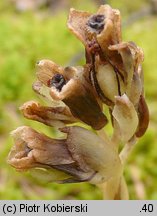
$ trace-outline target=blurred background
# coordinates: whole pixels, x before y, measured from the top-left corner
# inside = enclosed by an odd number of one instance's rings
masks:
[[[77,9],[86,10],[92,12],[96,11],[99,5],[103,3],[107,3],[121,11],[123,23],[123,41],[129,41],[131,40],[144,49],[145,57],[143,65],[145,76],[145,86],[146,96],[150,112],[150,123],[148,131],[140,140],[130,156],[125,170],[125,174],[131,199],[157,199],[157,100],[157,25],[157,0],[133,0],[129,1],[121,0],[108,0],[104,1],[96,0],[56,0],[1,0],[0,3],[0,199],[102,199],[101,191],[96,187],[87,183],[60,185],[53,183],[46,183],[39,179],[34,178],[28,173],[19,173],[6,163],[8,153],[13,144],[13,142],[9,135],[10,131],[21,125],[28,125],[51,136],[55,136],[57,133],[50,128],[39,123],[24,119],[18,109],[18,107],[28,100],[40,100],[32,90],[32,83],[36,80],[35,71],[35,64],[38,60],[47,58],[52,60],[61,65],[70,65],[84,64],[83,47],[81,43],[68,31],[66,24],[69,8],[73,7]]]

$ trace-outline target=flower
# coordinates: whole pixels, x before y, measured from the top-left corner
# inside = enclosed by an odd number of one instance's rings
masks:
[[[116,175],[120,175],[122,168],[120,160],[118,154],[113,147],[113,146],[106,142],[106,143],[99,137],[92,132],[83,128],[75,126],[71,127],[65,127],[59,130],[67,135],[66,139],[51,139],[45,135],[41,134],[27,126],[22,126],[13,131],[12,134],[15,144],[10,153],[8,159],[8,163],[14,167],[18,170],[26,170],[34,168],[43,168],[53,170],[55,176],[55,170],[59,171],[59,178],[54,180],[64,183],[73,182],[79,182],[88,181],[92,183],[100,183],[106,181]],[[62,175],[62,181],[60,178]]]
[[[83,43],[84,44],[88,54],[93,53],[99,52],[102,49],[105,54],[109,57],[111,57],[110,54],[111,53],[108,49],[109,45],[111,45],[116,44],[121,42],[121,27],[120,14],[119,10],[112,9],[109,5],[101,5],[96,14],[91,14],[87,12],[79,11],[72,9],[70,11],[68,22],[68,27]]]
[[[134,130],[133,130],[138,137],[142,136],[145,132],[148,126],[149,120],[149,114],[147,106],[145,102],[143,86],[143,73],[142,69],[141,64],[143,60],[143,53],[142,49],[138,47],[135,43],[131,42],[122,42],[121,30],[121,26],[120,11],[113,9],[108,5],[101,5],[96,14],[92,14],[85,12],[72,9],[70,11],[68,22],[68,27],[71,31],[77,38],[81,40],[85,47],[86,53],[86,61],[89,68],[90,66],[90,74],[89,74],[91,82],[100,99],[104,103],[109,107],[112,119],[114,118],[114,114],[115,110],[114,106],[117,106],[117,97],[127,97],[128,103],[132,103],[136,112],[138,116],[138,123],[135,125],[128,124],[130,125],[130,131],[134,126]],[[143,110],[142,112],[141,106],[143,106]]]
[[[105,126],[107,122],[107,119],[103,113],[100,100],[97,97],[97,96],[93,90],[89,78],[89,70],[88,66],[86,67],[66,67],[64,68],[60,66],[49,60],[40,60],[37,65],[37,76],[40,81],[49,88],[50,94],[53,100],[59,101],[63,101],[69,108],[74,117],[98,130]]]
[[[68,21],[68,27],[82,42],[85,47],[86,64],[83,66],[74,66],[63,67],[58,65],[52,61],[46,59],[38,61],[36,74],[38,79],[33,85],[33,90],[39,95],[48,101],[48,106],[44,106],[34,101],[29,101],[23,104],[20,109],[25,117],[42,123],[49,126],[54,127],[64,134],[64,138],[57,139],[53,139],[42,134],[29,127],[25,126],[17,128],[12,134],[15,144],[11,150],[7,162],[18,170],[42,170],[49,179],[62,183],[79,182],[87,181],[91,183],[98,184],[105,183],[105,190],[114,197],[124,197],[119,193],[126,188],[124,179],[122,176],[124,161],[136,140],[144,134],[148,126],[149,120],[149,114],[147,105],[145,101],[142,65],[143,58],[143,51],[136,45],[132,42],[123,42],[121,34],[121,20],[119,11],[111,8],[109,5],[102,5],[94,15],[87,12],[77,11],[71,8]],[[113,129],[113,133],[111,137],[102,132],[103,127],[108,123],[108,119],[104,113],[103,106],[109,110]],[[119,144],[124,143],[123,151],[119,154]],[[83,124],[91,126],[92,131],[83,128]],[[81,122],[82,127],[75,126]]]

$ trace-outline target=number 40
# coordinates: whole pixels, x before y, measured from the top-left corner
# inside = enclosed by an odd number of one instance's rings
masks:
[[[144,204],[142,208],[142,211],[149,212],[153,212],[153,204]]]

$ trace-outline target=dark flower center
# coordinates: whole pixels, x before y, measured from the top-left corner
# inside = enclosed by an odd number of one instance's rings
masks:
[[[103,30],[104,26],[104,21],[105,17],[106,16],[102,15],[98,14],[100,15],[94,15],[89,18],[87,25],[91,27],[91,28],[95,30],[99,33]]]
[[[53,86],[59,91],[61,91],[63,86],[67,83],[66,82],[63,75],[62,75],[58,73],[57,75],[56,73],[52,79],[48,81],[48,84],[50,87]]]

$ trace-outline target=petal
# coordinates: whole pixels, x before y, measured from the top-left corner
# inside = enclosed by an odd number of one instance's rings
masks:
[[[116,101],[112,114],[114,118],[115,118],[119,125],[121,135],[123,143],[124,142],[126,142],[132,138],[132,137],[135,133],[137,129],[138,123],[138,118],[137,113],[133,105],[125,94],[122,97],[118,96],[116,97]]]
[[[16,168],[17,170],[22,171],[34,168],[43,168],[47,170],[52,169],[53,170],[57,170],[57,174],[55,171],[53,178],[57,178],[61,177],[61,179],[57,179],[57,181],[65,183],[68,182],[76,182],[88,181],[96,172],[92,170],[87,165],[81,164],[79,165],[77,161],[73,160],[73,158],[70,153],[67,147],[65,139],[58,140],[49,138],[45,135],[41,134],[34,130],[28,127],[24,126],[18,128],[14,131],[12,133],[15,142],[15,146],[11,150],[8,157],[8,163],[12,166]],[[64,175],[67,178],[63,179]]]
[[[50,95],[49,88],[46,86],[40,81],[37,81],[33,83],[32,87],[35,92],[40,96],[42,97],[40,98],[45,100],[43,101],[45,101],[50,105],[54,107],[59,106],[65,106],[65,104],[61,101],[57,101],[53,100],[51,96]]]
[[[87,47],[86,41],[87,37],[86,26],[88,19],[89,18],[91,14],[87,12],[79,11],[76,10],[72,8],[71,7],[68,20],[67,25],[71,32],[80,40],[81,40],[85,47],[86,45]]]
[[[119,53],[121,57],[121,61],[120,62],[116,61],[116,58],[112,60],[114,61],[113,64],[118,68],[122,70],[124,78],[125,83],[128,89],[129,88],[130,87],[132,78],[133,77],[134,63],[133,57],[130,48],[129,50],[129,46],[128,43],[122,42],[122,43],[110,46],[109,49],[113,51],[115,51]],[[129,87],[127,86],[129,85]]]
[[[130,96],[131,86],[131,84],[133,77],[134,72],[138,73],[138,70],[139,66],[143,60],[143,54],[142,50],[138,47],[132,42],[123,42],[118,44],[110,46],[109,49],[113,51],[117,51],[120,55],[121,57],[121,61],[116,61],[116,57],[114,60],[113,58],[113,63],[123,74],[124,80],[126,87],[126,92],[128,96]],[[111,60],[112,62],[112,59]]]
[[[30,170],[30,174],[35,178],[39,180],[45,184],[46,183],[54,182],[61,183],[66,181],[64,180],[68,181],[69,178],[71,178],[69,175],[61,171],[51,168],[50,169],[46,168],[47,169],[43,168],[33,168],[31,169]]]
[[[49,93],[49,89],[45,86],[41,83],[43,82],[37,81],[33,83],[32,87],[35,92],[44,98],[49,99],[47,100],[52,100]]]
[[[64,144],[64,141],[50,139],[50,138],[44,135],[39,133],[32,129],[26,126],[23,126],[16,129],[16,130],[12,132],[12,135],[14,139],[15,145],[11,151],[8,158],[8,163],[15,167],[16,169],[21,170],[25,170],[34,167],[42,167],[47,165],[52,166],[50,165],[63,164],[69,164],[74,162]],[[55,154],[59,151],[59,155]]]
[[[36,64],[37,70],[37,72],[36,73],[38,78],[44,85],[48,86],[48,81],[51,80],[51,79],[54,75],[58,73],[62,73],[63,70],[64,69],[53,62],[49,60],[45,59],[43,60],[38,61],[38,63]]]
[[[110,52],[107,50],[109,45],[116,44],[120,42],[121,40],[121,28],[120,13],[118,10],[114,10],[108,5],[102,5],[99,9],[97,13],[98,14],[104,14],[105,18],[105,23],[103,31],[99,34],[97,36],[97,40],[100,46],[105,53],[107,52],[105,51]]]
[[[73,123],[77,121],[72,115],[68,107],[48,107],[42,106],[38,103],[33,101],[28,101],[30,102],[27,102],[20,107],[20,109],[25,117],[29,119],[35,120],[43,123],[49,126],[62,127],[64,126],[64,123]]]
[[[138,73],[134,73],[133,76],[133,78],[131,84],[131,88],[129,98],[132,103],[136,106],[138,105],[140,98],[140,97],[142,93],[143,88],[141,79]]]

